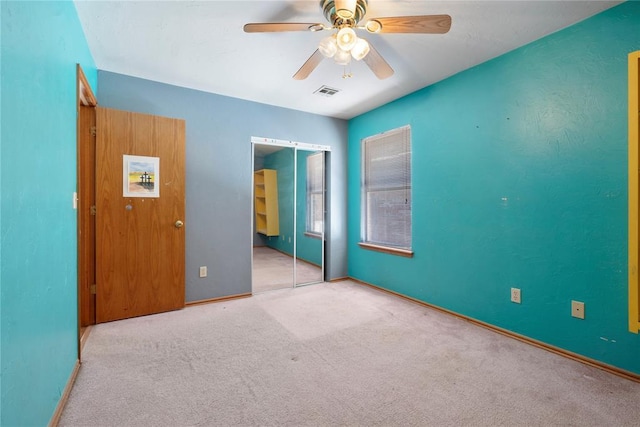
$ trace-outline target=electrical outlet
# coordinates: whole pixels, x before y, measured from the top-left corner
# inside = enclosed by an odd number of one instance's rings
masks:
[[[206,277],[207,277],[207,267],[205,266],[201,266],[199,269],[199,277],[203,278]]]
[[[583,302],[576,301],[572,300],[571,303],[571,314],[572,316],[580,319],[584,319],[585,317],[585,307]]]
[[[512,302],[520,304],[521,302],[521,290],[518,288],[511,288],[511,300]]]

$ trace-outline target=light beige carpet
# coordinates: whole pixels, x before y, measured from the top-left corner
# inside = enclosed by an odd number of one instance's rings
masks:
[[[193,307],[179,311],[98,325],[93,330],[84,349],[83,364],[60,424],[66,426],[637,426],[640,420],[640,385],[495,333],[442,313],[347,281],[263,293],[250,298]]]
[[[253,252],[252,293],[258,293],[271,290],[289,288],[293,287],[294,273],[294,258],[269,247],[254,247]],[[304,261],[298,260],[296,268],[296,283],[301,284],[318,282],[322,282],[322,272],[320,268]]]

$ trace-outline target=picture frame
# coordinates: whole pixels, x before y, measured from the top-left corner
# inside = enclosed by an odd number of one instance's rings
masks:
[[[155,157],[128,155],[123,155],[123,197],[160,198],[159,186],[160,176],[160,157]]]

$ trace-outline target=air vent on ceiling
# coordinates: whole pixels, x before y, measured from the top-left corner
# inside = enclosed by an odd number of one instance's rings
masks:
[[[340,90],[323,85],[313,93],[317,94],[322,96],[329,97],[333,96],[339,92]]]

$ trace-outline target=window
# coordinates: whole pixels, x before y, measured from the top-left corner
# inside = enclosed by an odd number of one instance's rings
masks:
[[[411,248],[412,244],[411,183],[411,145],[410,126],[400,128],[366,138],[362,141],[362,160],[361,209],[362,238],[361,247],[408,256],[412,256]]]
[[[307,185],[307,189],[306,193],[307,197],[306,205],[307,209],[306,222],[306,232],[312,234],[321,235],[323,231],[323,214],[324,210],[323,201],[323,174],[323,152],[319,152],[314,154],[309,155],[306,160]]]

